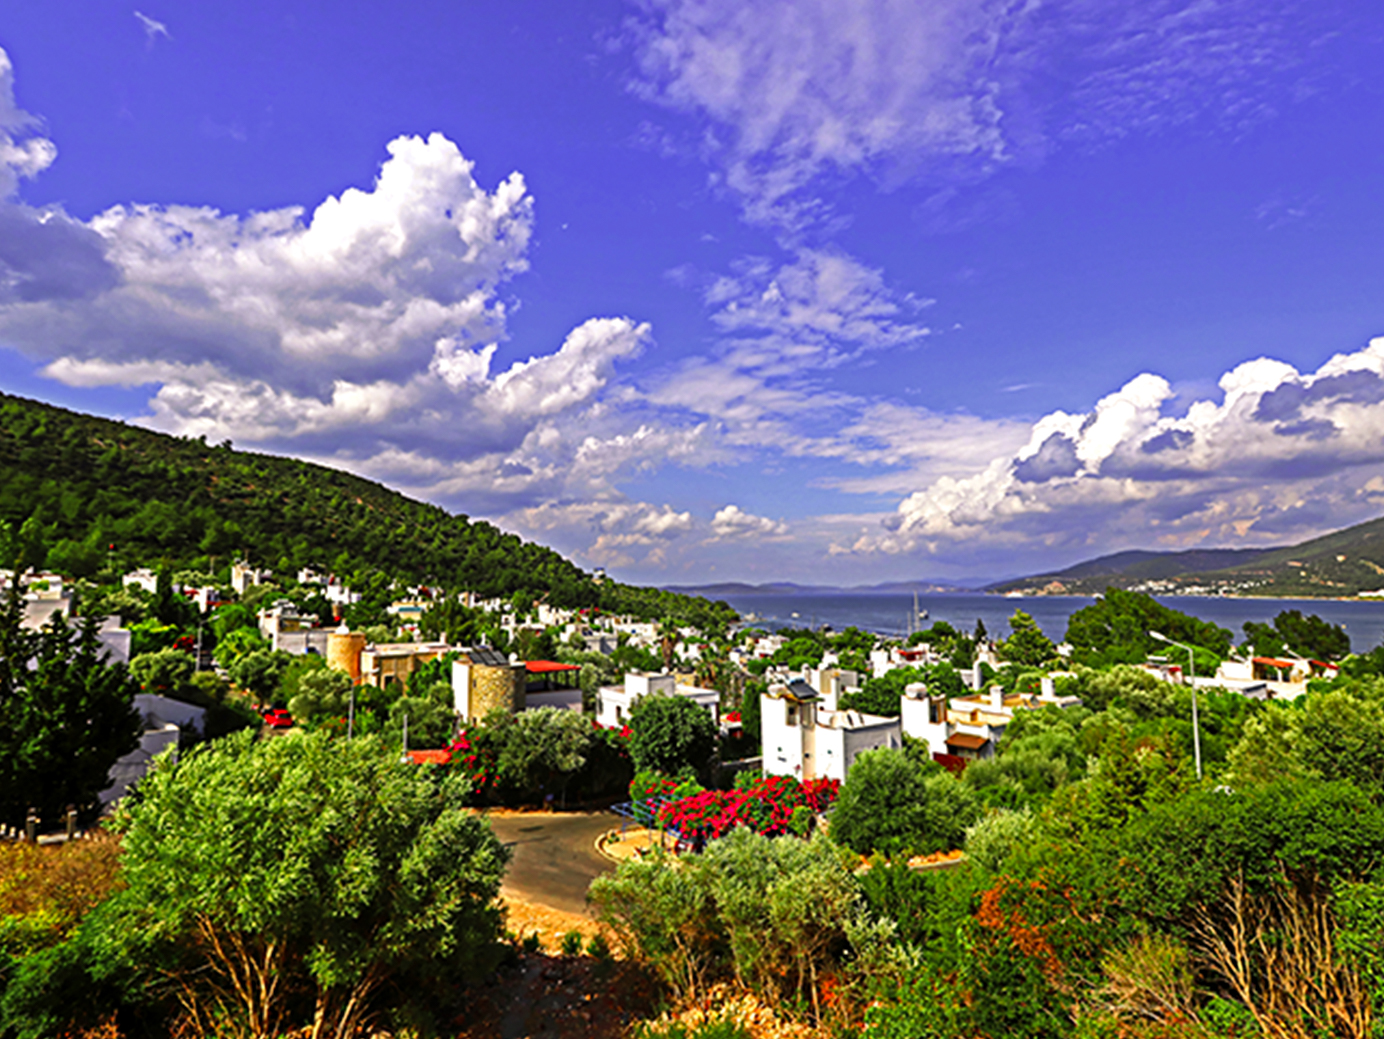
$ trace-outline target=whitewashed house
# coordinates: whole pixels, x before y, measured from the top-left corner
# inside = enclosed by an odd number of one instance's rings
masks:
[[[856,758],[862,752],[883,747],[899,748],[903,745],[899,718],[888,718],[837,709],[840,672],[833,669],[826,682],[829,691],[825,693],[802,680],[772,686],[761,698],[761,733],[763,768],[766,774],[791,776],[804,781],[820,778],[832,778],[843,781]]]
[[[971,759],[992,757],[1005,730],[1018,711],[1039,709],[1049,706],[1063,708],[1080,705],[1080,698],[1073,696],[1061,696],[1056,693],[1053,676],[1043,676],[1038,693],[1005,693],[999,685],[993,685],[989,691],[949,698],[930,695],[922,682],[906,686],[901,706],[903,733],[927,743],[931,754]]]
[[[596,721],[605,727],[618,727],[627,723],[634,704],[644,697],[653,695],[680,696],[690,700],[707,710],[714,721],[719,723],[720,694],[715,690],[678,683],[675,675],[665,674],[626,673],[623,686],[604,686],[598,691]]]

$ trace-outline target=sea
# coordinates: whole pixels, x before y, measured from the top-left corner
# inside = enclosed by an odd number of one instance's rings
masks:
[[[740,613],[746,625],[771,630],[827,625],[838,631],[852,626],[881,635],[898,637],[907,634],[915,601],[912,593],[836,593],[749,593],[721,597]],[[1242,625],[1248,621],[1270,623],[1281,611],[1298,609],[1305,615],[1315,614],[1334,625],[1342,625],[1351,639],[1352,651],[1364,652],[1384,643],[1384,601],[1177,596],[1154,596],[1163,605],[1230,630],[1238,643],[1243,636]],[[1029,614],[1055,643],[1062,640],[1071,614],[1095,601],[1092,596],[1007,596],[973,592],[919,593],[917,603],[923,629],[940,620],[960,630],[971,631],[980,619],[991,637],[1005,637],[1009,632],[1008,620],[1017,609]]]

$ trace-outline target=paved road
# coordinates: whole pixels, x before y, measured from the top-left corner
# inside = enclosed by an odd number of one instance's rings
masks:
[[[608,813],[570,813],[540,813],[490,816],[491,825],[497,836],[514,853],[503,884],[524,899],[572,913],[585,913],[587,887],[594,877],[612,868],[612,864],[595,851],[594,843],[598,835],[618,824],[618,818]]]

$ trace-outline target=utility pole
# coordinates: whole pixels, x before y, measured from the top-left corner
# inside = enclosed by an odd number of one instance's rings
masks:
[[[1199,731],[1198,704],[1194,676],[1194,651],[1191,646],[1177,642],[1158,632],[1150,630],[1148,634],[1154,639],[1186,650],[1189,656],[1188,679],[1191,689],[1191,694],[1195,765],[1198,779],[1202,779],[1202,764]]]

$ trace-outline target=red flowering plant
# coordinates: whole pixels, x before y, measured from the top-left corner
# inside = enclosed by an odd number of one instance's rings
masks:
[[[473,792],[481,793],[494,784],[496,776],[496,767],[491,755],[476,745],[467,730],[463,730],[447,748],[451,753],[451,766],[461,770],[471,782]]]
[[[629,786],[629,795],[634,808],[634,819],[642,825],[649,826],[655,823],[659,806],[670,802],[678,789],[686,780],[649,770],[637,773]]]
[[[790,826],[795,808],[805,805],[814,812],[820,812],[830,805],[839,789],[839,782],[827,779],[810,781],[806,785],[788,776],[768,776],[729,791],[705,791],[664,804],[659,813],[659,823],[678,832],[683,839],[691,841],[714,839],[723,836],[736,826],[745,826],[767,836],[777,836],[792,832]]]

